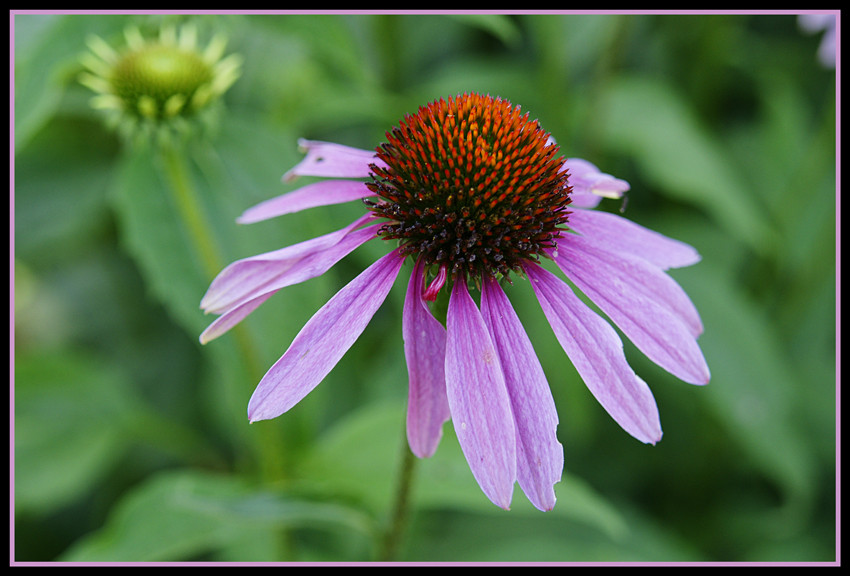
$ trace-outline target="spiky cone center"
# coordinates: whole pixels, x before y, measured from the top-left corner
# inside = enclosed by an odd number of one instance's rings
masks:
[[[371,165],[371,181],[366,184],[380,199],[369,203],[371,210],[389,220],[381,229],[382,238],[398,240],[403,251],[454,277],[464,276],[469,279],[519,272],[523,261],[537,259],[562,233],[567,222],[570,191],[562,157],[557,157],[558,148],[536,122],[505,99],[465,93],[447,101],[441,99],[419,109],[418,113],[407,116],[387,134],[387,142],[377,147],[377,155],[387,166]]]
[[[164,118],[192,111],[191,106],[186,106],[200,90],[209,85],[214,77],[214,70],[197,52],[176,46],[161,44],[148,44],[136,50],[126,52],[114,66],[110,79],[114,94],[124,102],[125,108],[150,118]]]

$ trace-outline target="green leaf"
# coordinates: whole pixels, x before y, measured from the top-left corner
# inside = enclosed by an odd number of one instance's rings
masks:
[[[813,461],[798,422],[797,390],[804,385],[795,378],[795,372],[788,364],[771,326],[758,311],[758,307],[729,282],[726,276],[708,263],[702,263],[677,278],[696,304],[704,321],[705,331],[699,340],[712,374],[711,381],[701,392],[718,419],[751,460],[753,464],[782,488],[788,502],[796,506],[808,506],[814,490]],[[815,385],[812,390],[823,390],[823,386]]]
[[[312,453],[307,455],[298,472],[302,484],[324,493],[330,493],[362,503],[378,513],[389,510],[394,497],[402,452],[408,450],[404,429],[405,408],[402,402],[382,402],[362,408],[340,422],[322,437]],[[413,505],[420,509],[447,509],[488,514],[505,514],[486,498],[475,481],[460,448],[451,425],[447,423],[439,448],[432,458],[416,461],[413,483]],[[626,533],[626,526],[617,511],[579,478],[566,474],[556,488],[558,503],[553,512],[543,513],[534,508],[520,491],[516,489],[510,515],[532,517],[554,516],[570,519],[596,528],[614,539]]]
[[[175,316],[182,325],[199,334],[206,323],[198,305],[213,271],[204,261],[202,252],[218,249],[201,239],[194,238],[190,229],[180,218],[179,209],[166,174],[168,169],[163,158],[150,148],[138,147],[123,159],[111,200],[118,216],[124,246],[136,260],[147,280],[149,289]],[[199,219],[206,216],[202,213],[198,213]]]
[[[15,499],[16,513],[42,513],[66,504],[89,491],[103,478],[130,442],[127,424],[137,410],[135,399],[122,373],[107,363],[78,353],[56,352],[17,356],[15,364]]]
[[[503,14],[471,13],[464,14],[449,14],[448,17],[474,28],[480,29],[493,35],[508,46],[515,47],[520,40],[521,34],[519,29],[513,20],[508,16]]]
[[[109,37],[123,27],[129,17],[121,15],[104,16],[74,15],[14,15],[15,37],[15,143],[16,149],[26,144],[29,140],[55,113],[69,84],[76,82],[76,74],[82,70],[78,57],[88,50],[85,41],[89,33]]]
[[[287,528],[308,527],[324,530],[344,530],[350,537],[363,538],[369,535],[371,528],[368,519],[356,511],[340,506],[295,499],[270,490],[259,490],[237,477],[190,470],[176,470],[155,475],[127,495],[115,508],[103,528],[87,536],[67,551],[61,560],[70,562],[133,561],[143,562],[188,560],[251,539],[264,539]],[[257,558],[240,558],[239,561],[253,561]]]
[[[703,559],[685,540],[671,530],[658,526],[649,517],[621,510],[623,520],[629,528],[628,533],[616,538],[595,526],[573,521],[563,516],[539,513],[536,517],[510,513],[494,514],[466,514],[449,511],[432,511],[418,515],[412,526],[403,559],[410,562],[441,560],[450,560],[454,562],[525,562],[675,562],[698,561]]]
[[[701,125],[692,110],[667,82],[623,76],[607,84],[600,107],[603,134],[607,147],[633,157],[650,181],[654,182],[663,193],[674,199],[690,203],[702,209],[737,239],[762,255],[769,254],[776,235],[756,203],[756,198],[743,182],[725,153],[721,142]]]
[[[101,480],[105,481],[121,459],[132,447],[145,446],[184,462],[221,465],[221,458],[212,452],[203,438],[180,421],[166,418],[151,408],[132,386],[128,368],[115,364],[111,358],[94,356],[78,350],[57,349],[17,354],[15,367],[15,500],[17,513],[43,513],[57,509],[93,491]]]
[[[56,260],[84,250],[92,241],[100,241],[108,220],[106,192],[112,173],[116,142],[89,120],[64,116],[56,118],[30,140],[29,144],[17,153],[15,169],[15,255],[35,264],[44,263],[52,268]]]

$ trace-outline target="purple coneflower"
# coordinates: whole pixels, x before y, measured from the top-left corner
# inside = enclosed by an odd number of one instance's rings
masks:
[[[411,450],[417,457],[430,457],[438,446],[444,422],[451,417],[461,448],[480,487],[495,505],[508,509],[516,481],[537,509],[552,510],[563,466],[563,451],[556,435],[557,413],[545,376],[531,344],[499,281],[527,276],[557,338],[593,395],[625,430],[643,443],[656,443],[662,435],[656,403],[648,387],[628,365],[619,336],[611,325],[579,299],[570,286],[541,265],[541,257],[550,260],[654,362],[688,383],[706,384],[710,373],[695,338],[703,331],[699,315],[685,293],[663,270],[697,263],[699,255],[689,246],[639,226],[615,214],[593,211],[602,196],[620,198],[629,184],[601,172],[587,161],[557,157],[558,147],[539,125],[506,100],[470,93],[432,103],[405,117],[374,152],[324,142],[301,141],[307,157],[283,177],[287,180],[303,175],[363,180],[322,180],[251,208],[240,217],[241,222],[254,222],[311,207],[362,199],[367,208],[363,216],[341,230],[275,251],[234,262],[218,275],[201,303],[203,310],[220,315],[200,337],[204,343],[228,330],[281,288],[318,276],[367,240],[390,240],[393,248],[343,288],[312,317],[259,384],[248,405],[249,421],[275,418],[290,409],[323,380],[359,336],[385,298],[408,256],[414,262],[404,304],[402,329],[409,379],[407,434]],[[449,298],[445,326],[433,316],[429,305],[444,289]],[[474,301],[469,288],[480,291],[480,304]]]

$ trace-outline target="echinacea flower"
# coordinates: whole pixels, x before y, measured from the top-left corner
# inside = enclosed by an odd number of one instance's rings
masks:
[[[100,37],[93,35],[87,39],[89,50],[80,59],[86,70],[80,76],[80,82],[98,94],[92,100],[92,107],[107,111],[110,120],[122,133],[133,134],[140,129],[150,132],[159,131],[163,136],[167,131],[185,130],[189,120],[209,111],[212,105],[239,77],[242,58],[233,54],[222,58],[226,45],[224,36],[216,34],[203,50],[198,47],[198,29],[191,23],[178,28],[170,25],[163,25],[157,38],[145,39],[137,27],[131,26],[124,30],[126,48],[116,50]]]
[[[428,457],[436,451],[444,423],[450,418],[472,473],[489,500],[507,510],[516,481],[536,508],[549,511],[555,504],[554,485],[562,476],[563,451],[556,435],[558,417],[548,383],[528,337],[501,285],[513,276],[527,277],[557,338],[593,395],[623,429],[644,443],[654,443],[662,437],[657,406],[648,386],[629,367],[616,329],[582,301],[568,284],[540,264],[549,259],[654,362],[686,382],[706,384],[710,374],[696,340],[703,326],[689,298],[664,270],[696,263],[700,257],[692,247],[639,226],[617,215],[593,210],[602,197],[621,197],[629,186],[583,160],[558,158],[559,148],[538,124],[506,100],[471,93],[425,105],[394,127],[374,152],[324,142],[300,141],[307,156],[283,177],[288,180],[307,175],[327,178],[246,210],[239,220],[248,223],[318,206],[363,199],[367,209],[362,217],[336,232],[232,263],[215,278],[201,303],[203,310],[220,315],[201,336],[202,343],[223,334],[280,289],[320,275],[368,240],[388,240],[393,248],[343,288],[312,317],[259,383],[247,407],[250,422],[273,418],[289,410],[321,382],[361,334],[389,292],[408,256],[413,264],[403,309],[402,331],[409,378],[407,433],[410,448],[417,457]],[[429,303],[443,293],[449,296],[445,325],[432,314]],[[478,305],[469,290],[481,291]]]

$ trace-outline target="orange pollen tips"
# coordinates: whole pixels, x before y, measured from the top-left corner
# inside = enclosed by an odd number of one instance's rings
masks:
[[[536,260],[542,251],[552,248],[567,222],[571,191],[558,149],[536,122],[506,100],[474,94],[466,94],[422,106],[416,115],[408,115],[387,135],[388,141],[377,148],[377,155],[387,167],[371,165],[371,181],[366,184],[380,199],[367,203],[372,211],[389,220],[379,232],[386,239],[398,239],[403,251],[451,273],[474,277],[519,271],[524,260]]]

